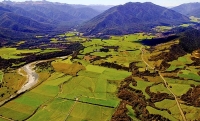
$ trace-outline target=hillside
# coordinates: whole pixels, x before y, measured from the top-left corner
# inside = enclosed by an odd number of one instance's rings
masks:
[[[38,15],[36,16],[31,16],[29,15],[27,16],[33,19],[38,19],[38,18],[39,15],[39,18],[43,18],[47,20],[45,21],[59,25],[63,25],[72,26],[88,20],[99,14],[99,12],[87,6],[79,8],[76,8],[71,5],[67,4],[60,3],[56,3],[44,1],[28,1],[24,2],[3,2],[12,6],[21,8],[32,14],[36,15]],[[24,15],[23,11],[17,11],[18,14],[20,14]],[[40,21],[41,22],[45,22],[44,20]],[[27,15],[26,13],[25,15]]]
[[[114,6],[112,5],[90,5],[88,6],[98,11],[103,12],[107,10],[112,7]]]
[[[27,34],[35,34],[37,33],[42,34],[52,32],[57,33],[69,30],[70,28],[74,26],[90,19],[99,14],[99,12],[89,7],[75,8],[70,5],[67,4],[55,3],[44,1],[33,1],[19,2],[3,1],[0,5],[0,18],[1,38],[8,39],[23,37],[23,35],[26,39]],[[18,33],[17,35],[12,33]]]
[[[194,16],[200,18],[200,8],[198,9],[193,11],[188,14],[188,16]]]
[[[87,5],[75,4],[71,4],[72,7],[77,8],[91,8],[101,13],[107,10],[112,7],[114,6],[112,5]]]
[[[184,49],[186,51],[190,53],[194,51],[195,50],[200,49],[200,40],[199,42],[200,38],[200,31],[195,29],[191,29],[187,31],[183,33],[183,34],[180,39],[180,44]]]
[[[200,16],[198,13],[199,10],[200,12],[200,3],[198,2],[194,2],[196,3],[189,3],[183,4],[173,8],[171,9],[173,10],[180,13],[184,15],[191,16],[196,16],[196,17]]]
[[[131,3],[131,2],[124,5],[115,6],[101,14],[97,16],[91,20],[85,23],[79,27],[79,30],[88,34],[95,34],[99,33],[110,34],[124,34],[143,31],[147,31],[151,30],[152,27],[160,25],[175,25],[187,22],[189,22],[189,18],[178,13],[174,11],[154,4],[149,2],[143,3]]]
[[[33,37],[29,34],[42,33],[44,33],[50,31],[52,31],[54,27],[51,25],[47,23],[38,22],[38,21],[32,19],[18,14],[13,11],[16,10],[15,7],[7,6],[9,5],[0,4],[0,37],[1,39],[10,40],[22,38]]]

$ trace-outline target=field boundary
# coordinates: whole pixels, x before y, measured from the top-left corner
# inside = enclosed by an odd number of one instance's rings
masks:
[[[183,121],[187,121],[182,109],[178,100],[176,96],[173,92],[169,87],[167,82],[164,78],[159,70],[155,70],[155,66],[154,68],[149,65],[144,59],[143,57],[144,53],[144,50],[142,46],[141,45],[140,51],[141,49],[141,57],[143,62],[150,68],[158,72],[158,73],[160,77],[164,82],[165,86],[174,97],[180,112],[182,117]]]
[[[0,80],[0,84],[2,84],[4,77],[4,73],[2,71],[2,79]]]

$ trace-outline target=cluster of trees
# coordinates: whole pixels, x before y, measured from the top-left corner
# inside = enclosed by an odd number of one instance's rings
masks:
[[[178,38],[180,36],[174,35],[170,36],[161,38],[147,39],[141,41],[142,44],[145,45],[149,46],[153,46],[164,43],[171,41]]]
[[[185,101],[187,105],[198,107],[200,107],[200,98],[199,100],[200,92],[200,85],[196,86],[192,85],[193,88],[190,88],[187,93],[182,95],[181,98],[181,100]]]
[[[100,65],[105,67],[114,68],[118,70],[122,70],[129,71],[129,67],[125,67],[121,65],[119,65],[115,63],[105,62],[106,63],[101,63]]]
[[[124,114],[128,111],[127,110],[126,105],[130,105],[134,111],[136,115],[136,117],[140,120],[144,121],[148,119],[149,120],[157,120],[168,121],[170,120],[160,115],[156,114],[150,114],[148,110],[145,108],[148,106],[150,106],[157,109],[154,104],[150,101],[152,100],[147,100],[146,101],[145,96],[141,90],[138,90],[130,87],[129,85],[132,83],[133,86],[135,86],[137,85],[137,81],[136,81],[130,76],[131,77],[127,77],[122,83],[122,84],[119,89],[118,93],[118,97],[122,100],[120,104],[118,109],[116,111],[112,117],[112,121],[120,120],[124,120],[125,119],[128,121],[129,121],[130,117]],[[158,109],[159,110],[165,110],[163,109]],[[123,103],[124,102],[126,103]]]
[[[25,64],[36,61],[40,60],[44,60],[53,58],[57,57],[64,56],[71,54],[75,51],[82,49],[84,47],[79,43],[74,43],[70,45],[69,45],[67,49],[62,51],[54,52],[47,53],[41,54],[36,54],[34,53],[25,57],[17,59],[5,59],[0,57],[0,69],[5,69],[12,66],[13,62],[15,64],[19,64],[23,62],[26,62],[23,64]],[[17,66],[16,68],[18,68]]]
[[[150,88],[154,85],[146,87],[145,92],[151,97],[150,100],[150,101],[154,103],[157,102],[164,101],[162,100],[166,99],[174,100],[174,97],[172,95],[165,93],[158,92],[156,93],[150,91]]]
[[[183,33],[183,34],[180,39],[180,44],[183,48],[185,51],[190,53],[194,51],[195,50],[199,49],[200,47],[200,31],[196,29],[192,29],[190,30],[189,30]]]

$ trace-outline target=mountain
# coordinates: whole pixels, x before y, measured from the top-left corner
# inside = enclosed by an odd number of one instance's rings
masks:
[[[189,22],[189,18],[181,14],[174,11],[154,4],[149,2],[143,3],[132,3],[130,2],[126,4],[113,7],[103,13],[88,21],[81,25],[79,28],[80,31],[90,35],[93,34],[101,33],[106,34],[125,34],[143,31],[147,31],[151,30],[154,26],[163,25],[175,25],[184,23]]]
[[[87,6],[79,8],[76,8],[71,5],[62,3],[56,3],[44,1],[35,1],[17,2],[7,2],[7,1],[3,3],[5,3],[15,7],[21,8],[34,15],[35,16],[27,16],[35,20],[39,18],[41,19],[38,21],[42,22],[46,22],[45,21],[49,23],[60,25],[72,26],[83,22],[88,20],[101,13]],[[20,12],[18,9],[17,13],[20,14],[26,15],[28,14],[24,14],[24,12],[20,10]],[[23,13],[20,13],[21,12]]]
[[[100,12],[103,12],[115,6],[111,5],[89,5],[90,8],[91,6],[91,8],[96,10]]]
[[[194,2],[196,3],[188,3],[180,5],[176,7],[172,8],[171,9],[184,15],[190,16],[194,16],[198,15],[198,16],[200,15],[196,12],[200,11],[200,3],[198,2]]]
[[[11,10],[15,9],[14,8],[10,6],[5,5],[7,6],[1,4],[0,7],[0,27],[3,28],[12,30],[17,31],[34,33],[37,32],[43,32],[45,30],[51,30],[54,28],[50,25],[45,23],[41,23],[30,18],[17,14]]]
[[[49,23],[50,22],[49,19],[45,18],[45,15],[43,14],[38,13],[30,12],[22,8],[14,6],[11,6],[7,4],[1,4],[0,6],[5,8],[9,10],[9,11],[19,15],[22,16],[27,17],[39,22]]]
[[[100,13],[92,8],[88,7],[75,8],[70,5],[66,4],[49,2],[45,1],[33,1],[19,2],[3,1],[0,5],[0,38],[17,38],[22,37],[22,39],[24,35],[25,39],[27,35],[31,37],[30,34],[35,34],[39,33],[42,34],[52,32],[61,32],[69,30],[72,27],[77,25],[83,22],[87,21]],[[16,33],[18,34],[13,34]]]
[[[87,5],[75,4],[70,5],[75,8],[87,8],[85,7],[89,8],[88,7],[93,9],[101,13],[111,8],[111,7],[115,7],[112,5]]]
[[[198,9],[193,11],[188,14],[188,16],[194,16],[200,18],[200,8]]]

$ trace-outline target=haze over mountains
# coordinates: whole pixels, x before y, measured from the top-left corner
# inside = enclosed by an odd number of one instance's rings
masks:
[[[180,5],[176,7],[172,8],[172,10],[176,11],[184,15],[191,16],[200,17],[200,3],[198,2],[194,3],[188,3]]]
[[[126,34],[136,32],[147,31],[151,29],[155,26],[162,25],[175,25],[183,23],[189,22],[189,18],[181,14],[174,11],[154,4],[149,2],[143,3],[131,3],[131,2],[124,5],[120,5],[112,8],[99,15],[87,22],[82,25],[80,30],[85,32],[85,29],[88,34],[95,34],[99,33],[110,34]]]
[[[77,7],[73,7],[73,5],[63,4],[59,3],[55,3],[44,1],[40,1],[34,2],[30,1],[24,2],[15,2],[5,1],[0,4],[0,25],[1,29],[0,36],[3,38],[11,37],[12,35],[15,39],[16,34],[15,33],[21,32],[22,36],[27,36],[23,33],[46,33],[54,31],[58,31],[60,30],[65,31],[74,26],[88,20],[92,18],[100,13],[100,11],[92,9],[92,8],[87,6]],[[19,35],[17,38],[20,37]]]
[[[81,22],[84,21],[88,20],[101,13],[89,7],[85,7],[75,8],[73,6],[66,4],[57,3],[53,3],[45,1],[39,1],[35,2],[29,1],[26,2],[3,2],[5,7],[10,9],[13,13],[30,18],[39,22],[47,23],[57,25],[65,25],[72,26]]]
[[[0,4],[0,25],[1,29],[0,36],[2,38],[12,38],[31,37],[32,34],[44,33],[64,31],[76,28],[82,32],[89,34],[95,34],[99,33],[110,34],[123,34],[144,31],[149,31],[154,27],[160,25],[168,25],[172,26],[190,22],[188,16],[194,14],[198,16],[200,8],[199,9],[200,3],[196,3],[186,4],[176,7],[171,10],[164,7],[159,6],[149,2],[145,3],[128,3],[124,5],[115,6],[93,5],[74,5],[59,3],[55,3],[44,1],[35,1],[17,2],[5,1]],[[191,6],[189,7],[183,7],[185,6]],[[189,9],[182,9],[187,8]]]

